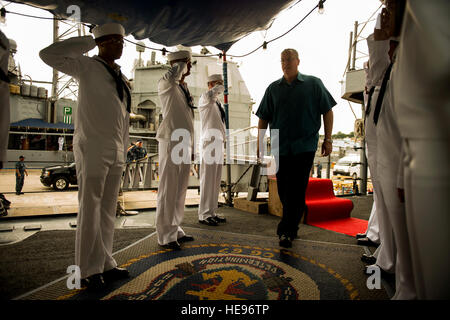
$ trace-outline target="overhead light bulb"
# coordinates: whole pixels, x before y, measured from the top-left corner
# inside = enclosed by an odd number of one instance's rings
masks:
[[[6,24],[6,10],[3,6],[0,10],[0,24]]]
[[[318,6],[318,10],[319,14],[323,14],[324,12],[324,1],[322,0],[320,0]]]

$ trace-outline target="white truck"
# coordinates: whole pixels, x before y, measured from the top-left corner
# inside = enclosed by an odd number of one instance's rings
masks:
[[[350,155],[342,158],[338,160],[333,169],[333,175],[340,175],[349,176],[353,178],[353,179],[360,178],[361,163],[359,155]],[[370,173],[368,169],[368,177],[370,177]]]

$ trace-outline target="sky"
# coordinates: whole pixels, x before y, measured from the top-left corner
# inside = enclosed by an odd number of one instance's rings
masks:
[[[333,133],[341,132],[348,133],[353,131],[355,119],[361,117],[361,104],[350,103],[342,98],[341,82],[344,78],[348,59],[349,37],[354,28],[355,21],[360,22],[359,29],[377,10],[382,2],[378,0],[327,0],[324,5],[325,11],[321,15],[316,10],[293,30],[283,37],[269,44],[266,50],[260,49],[256,52],[243,58],[234,58],[230,60],[240,63],[239,69],[254,102],[253,111],[256,112],[265,90],[270,83],[282,77],[280,58],[281,51],[286,48],[295,48],[299,53],[300,61],[299,72],[319,77],[338,104],[333,108],[334,116]],[[39,51],[53,42],[53,21],[23,17],[7,13],[5,26],[0,24],[1,31],[17,42],[18,51],[15,57],[16,63],[20,64],[22,74],[29,75],[33,80],[52,81],[52,69],[41,61],[38,55]],[[319,0],[302,0],[292,7],[281,12],[267,31],[257,31],[237,42],[228,50],[227,55],[244,55],[262,44],[284,33],[296,24],[317,4]],[[134,45],[128,43],[123,52],[121,59],[116,62],[122,66],[122,72],[131,79],[133,63],[138,56]],[[357,47],[358,51],[356,63],[356,68],[362,68],[363,62],[367,60],[367,47],[365,39],[373,30],[376,21],[369,21],[361,33],[361,40]],[[6,4],[6,10],[44,17],[53,17],[49,12],[24,5],[0,1],[0,6]],[[146,46],[157,48],[164,46],[150,42],[147,38],[144,42]],[[150,60],[150,50],[146,50],[143,54],[144,61]],[[165,63],[165,58],[157,51],[156,60]],[[257,125],[257,117],[253,115],[251,119],[251,125]],[[213,53],[220,53],[216,48],[206,47]],[[202,47],[193,47],[192,51],[197,54]],[[136,41],[130,34],[127,39]],[[96,49],[89,54],[96,54]],[[168,50],[174,50],[168,46]]]

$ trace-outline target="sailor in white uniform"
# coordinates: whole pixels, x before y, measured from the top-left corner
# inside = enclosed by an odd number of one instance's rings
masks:
[[[399,130],[403,140],[404,152],[403,160],[406,216],[417,295],[418,299],[450,299],[449,229],[450,197],[450,92],[448,88],[450,81],[449,50],[450,6],[449,0],[408,0],[405,14],[396,63],[392,77],[393,84],[394,106]]]
[[[388,81],[387,83],[383,100],[381,104],[381,109],[378,114],[376,107],[374,111],[374,120],[377,126],[378,151],[377,156],[377,170],[379,173],[379,180],[386,210],[388,213],[388,218],[392,227],[397,254],[395,270],[396,278],[396,292],[393,299],[417,299],[412,268],[410,246],[406,222],[405,205],[401,200],[398,189],[402,189],[402,185],[398,185],[398,181],[402,181],[403,170],[399,166],[401,158],[400,155],[402,151],[402,140],[398,128],[396,115],[394,111],[393,100],[393,89],[396,84],[392,81]],[[391,68],[389,67],[385,75],[385,79],[392,76]],[[383,83],[380,90],[380,93],[383,89]]]
[[[356,234],[356,238],[360,243],[361,239],[365,242],[371,242],[378,245],[380,244],[379,227],[379,223],[376,208],[377,197],[376,196],[375,188],[373,185],[373,202],[371,212],[369,217],[367,229],[364,233],[360,233]],[[369,61],[364,62],[364,70],[366,74],[366,84],[365,89],[363,93],[364,100],[364,104],[366,108],[366,113],[369,109],[368,106],[371,101],[374,89],[372,82],[371,75],[369,72]],[[367,262],[371,264],[375,263],[376,258],[371,255],[363,254],[361,258],[363,262]],[[365,148],[367,157],[369,156],[369,152],[367,142],[368,136],[369,134],[366,127],[365,129],[365,134],[366,144]],[[373,175],[371,175],[372,179],[372,186],[373,184]],[[367,237],[368,241],[364,241]]]
[[[128,145],[129,117],[131,97],[129,88],[119,66],[114,61],[122,56],[124,29],[120,24],[111,23],[93,28],[94,39],[90,36],[76,37],[54,43],[40,52],[41,59],[50,66],[77,79],[79,83],[78,108],[76,114],[73,146],[79,189],[78,193],[79,207],[77,222],[75,253],[75,261],[81,272],[82,283],[92,289],[101,289],[110,281],[128,276],[128,271],[118,267],[112,253],[116,204]],[[92,57],[84,56],[97,45],[100,53]]]
[[[7,156],[6,158],[8,143],[8,135],[10,123],[10,103],[9,98],[10,94],[9,92],[8,65],[10,46],[8,38],[3,34],[0,29],[0,169],[6,166]]]
[[[371,96],[368,102],[368,106],[366,110],[366,117],[365,121],[368,165],[370,169],[372,182],[374,190],[374,200],[377,212],[377,218],[379,225],[380,245],[371,258],[367,257],[367,261],[373,262],[374,257],[376,260],[376,264],[384,271],[391,273],[395,273],[395,262],[396,252],[392,229],[389,218],[388,218],[383,196],[379,182],[379,177],[380,173],[377,168],[378,141],[377,136],[377,130],[383,130],[376,126],[373,120],[373,116],[380,90],[384,74],[390,63],[389,52],[389,40],[384,40],[379,34],[381,29],[375,29],[375,32],[367,38],[367,42],[369,53],[369,73]]]
[[[398,120],[394,110],[393,90],[396,84],[392,79],[394,73],[392,69],[396,62],[396,51],[401,24],[404,11],[404,1],[387,1],[387,9],[383,9],[382,13],[388,21],[387,35],[391,36],[390,41],[389,54],[391,62],[383,77],[377,102],[373,111],[373,120],[376,126],[377,142],[377,169],[380,187],[386,212],[392,228],[396,250],[395,272],[396,276],[396,290],[393,299],[417,299],[411,259],[411,251],[406,223],[405,206],[402,194],[403,185],[397,182],[403,180],[403,169],[400,165],[402,147],[402,141],[398,127]]]
[[[200,177],[200,188],[201,194],[198,214],[200,223],[216,227],[219,223],[226,222],[226,219],[217,215],[216,211],[218,207],[218,198],[222,174],[225,133],[226,128],[225,123],[225,112],[221,103],[217,97],[224,92],[222,75],[218,74],[214,74],[208,77],[208,91],[202,94],[199,100],[199,111],[201,122],[201,154]]]
[[[165,75],[158,82],[158,92],[162,106],[161,110],[163,119],[158,129],[156,137],[159,143],[159,159],[160,177],[157,200],[156,227],[158,242],[160,246],[177,250],[181,249],[180,243],[194,240],[192,236],[186,235],[181,226],[184,215],[184,207],[190,170],[194,131],[193,121],[194,117],[194,107],[192,97],[184,80],[190,74],[191,64],[191,53],[185,50],[168,54],[168,60],[171,66]]]

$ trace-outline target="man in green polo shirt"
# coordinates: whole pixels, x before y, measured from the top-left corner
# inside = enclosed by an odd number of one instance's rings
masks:
[[[322,156],[328,156],[332,150],[332,142],[331,137],[333,122],[333,115],[332,108],[336,103],[319,78],[298,72],[298,67],[300,62],[297,51],[293,49],[285,49],[281,54],[282,78],[270,84],[266,91],[256,114],[259,118],[258,129],[258,141],[263,137],[266,129],[270,124],[271,136],[271,151],[277,163],[277,182],[278,192],[283,208],[283,216],[278,226],[277,233],[280,239],[280,247],[291,247],[293,239],[297,237],[298,227],[305,209],[305,195],[310,173],[318,143],[321,124],[321,114],[324,121],[325,139],[322,145]],[[258,158],[261,158],[258,142]]]

